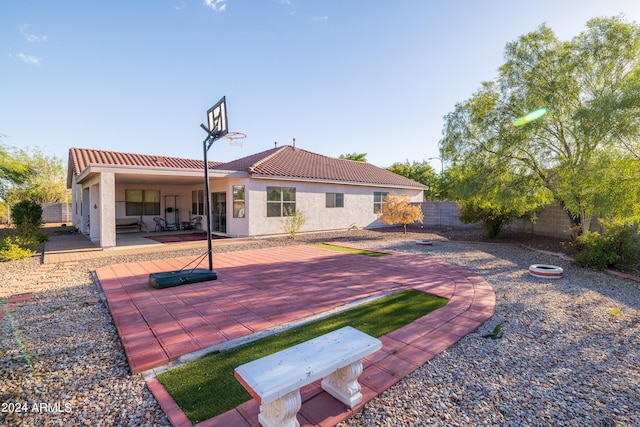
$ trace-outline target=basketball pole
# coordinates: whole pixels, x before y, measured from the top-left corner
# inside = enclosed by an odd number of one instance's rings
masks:
[[[208,133],[208,135],[203,142],[204,171],[205,189],[205,209],[207,217],[207,232],[208,254],[208,265],[209,271],[213,271],[212,254],[211,220],[211,207],[209,191],[209,180],[208,157],[208,150],[217,139],[219,139],[218,136],[209,131],[202,123],[200,126]]]
[[[217,273],[213,271],[212,252],[211,215],[211,204],[209,196],[210,190],[209,182],[208,151],[215,141],[228,133],[227,128],[226,108],[225,97],[207,111],[209,128],[202,124],[200,125],[205,131],[207,135],[203,142],[204,172],[206,205],[207,227],[208,257],[208,270],[196,268],[203,259],[198,257],[196,267],[185,273],[186,266],[182,269],[173,271],[153,273],[149,274],[149,283],[152,288],[162,289],[192,283],[217,280]],[[192,260],[187,266],[193,263]]]

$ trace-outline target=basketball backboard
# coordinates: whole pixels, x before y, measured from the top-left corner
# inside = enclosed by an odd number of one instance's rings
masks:
[[[222,99],[207,111],[208,123],[208,128],[210,135],[217,139],[222,137],[227,134],[228,130],[228,125],[227,116],[225,96]]]

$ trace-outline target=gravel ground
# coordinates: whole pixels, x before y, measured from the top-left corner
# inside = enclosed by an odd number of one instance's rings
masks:
[[[559,258],[507,245],[437,242],[430,248],[409,243],[385,245],[390,248],[433,256],[477,273],[490,283],[496,292],[497,302],[494,316],[476,332],[467,336],[367,405],[362,411],[340,426],[640,426],[640,348],[638,344],[640,333],[640,283],[613,277],[605,273],[577,268]],[[528,266],[534,263],[554,264],[564,268],[565,278],[554,280],[533,278],[527,274]],[[502,337],[498,339],[483,338],[501,324]]]
[[[363,410],[340,426],[478,426],[487,425],[516,426],[560,425],[574,426],[640,426],[640,353],[638,344],[640,312],[640,283],[589,270],[579,269],[564,260],[510,245],[448,241],[447,236],[457,240],[480,240],[474,231],[432,234],[427,230],[405,236],[398,232],[361,231],[300,236],[294,241],[284,238],[262,239],[243,244],[215,247],[216,252],[309,242],[344,241],[370,247],[385,247],[435,257],[478,273],[495,288],[497,301],[495,316],[488,322],[365,406]],[[103,265],[199,254],[200,250],[154,253],[65,264],[41,265],[39,257],[0,264],[0,292],[11,288],[14,295],[35,286],[42,288],[28,301],[4,304],[0,317],[0,425],[61,425],[114,426],[119,425],[154,426],[170,424],[139,375],[131,375],[112,320],[91,272]],[[540,280],[525,274],[531,263],[555,264],[565,268],[565,277],[559,280]],[[503,241],[518,242],[549,250],[559,250],[557,240],[519,235]],[[482,338],[498,325],[503,325],[501,339]],[[433,247],[414,245],[415,239],[434,239]]]

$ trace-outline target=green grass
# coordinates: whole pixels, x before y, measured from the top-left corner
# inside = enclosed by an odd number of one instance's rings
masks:
[[[327,249],[343,252],[373,257],[379,257],[391,255],[387,253],[373,251],[369,250],[359,249],[330,244],[324,243],[319,244],[314,244],[311,246]]]
[[[158,378],[193,424],[203,421],[225,412],[251,399],[250,395],[234,378],[234,369],[240,365],[301,343],[345,326],[350,326],[375,337],[379,337],[399,328],[447,304],[448,300],[444,298],[414,290],[409,290],[379,299],[323,320],[317,321],[222,352],[211,353],[198,360],[158,375]]]

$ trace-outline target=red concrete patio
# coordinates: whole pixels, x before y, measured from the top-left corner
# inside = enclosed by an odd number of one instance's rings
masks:
[[[300,425],[334,425],[350,416],[367,402],[478,327],[493,315],[495,295],[491,287],[477,275],[426,256],[388,251],[392,256],[376,258],[301,245],[214,254],[214,268],[218,274],[218,280],[165,289],[153,289],[148,284],[149,273],[181,269],[194,258],[183,258],[114,265],[98,269],[96,273],[105,294],[132,372],[139,373],[164,365],[180,356],[237,338],[242,338],[275,326],[309,317],[367,297],[411,288],[449,298],[448,305],[382,338],[383,348],[364,361],[364,371],[360,378],[364,401],[351,411],[328,395],[316,383],[302,390],[303,405],[299,415]],[[251,401],[233,410],[197,425],[200,426],[257,426],[258,402]],[[147,383],[174,425],[192,425],[158,381],[153,377]]]

